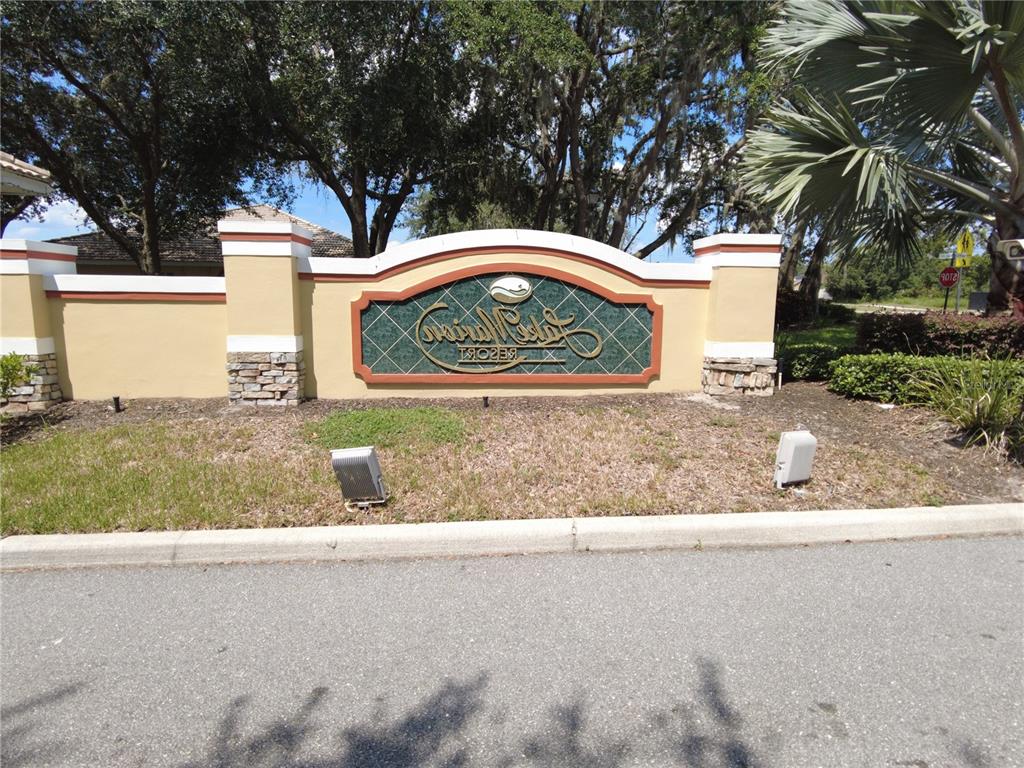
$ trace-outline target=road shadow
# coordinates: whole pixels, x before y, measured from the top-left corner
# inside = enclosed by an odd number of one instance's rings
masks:
[[[619,768],[629,764],[673,765],[688,768],[769,768],[744,738],[742,716],[728,700],[718,664],[705,659],[699,661],[697,689],[664,712],[645,706],[632,722],[622,720],[612,735],[590,716],[586,693],[577,693],[530,720],[532,728],[500,744],[488,737],[488,726],[496,727],[503,719],[499,712],[487,712],[486,692],[489,676],[484,671],[460,681],[448,681],[395,716],[378,709],[355,724],[331,725],[328,712],[330,695],[328,687],[315,687],[292,714],[252,728],[245,715],[255,703],[249,696],[230,701],[201,759],[181,764],[180,768],[431,768]],[[332,745],[324,757],[325,744]]]
[[[44,693],[29,697],[0,709],[0,764],[5,768],[26,768],[30,766],[59,764],[61,760],[73,747],[72,741],[67,739],[54,739],[41,736],[37,733],[39,726],[48,716],[47,709],[58,705],[79,693],[84,686],[77,682],[56,687]]]

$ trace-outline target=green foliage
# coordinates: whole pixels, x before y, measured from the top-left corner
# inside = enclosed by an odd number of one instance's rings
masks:
[[[460,414],[446,409],[431,407],[412,408],[378,408],[336,412],[306,427],[307,438],[322,447],[330,449],[373,445],[379,448],[413,449],[461,443],[465,433],[465,420]]]
[[[262,114],[246,104],[248,74],[241,57],[244,33],[234,4],[173,2],[36,3],[11,0],[3,4],[2,31],[3,41],[0,137],[4,150],[49,169],[60,192],[75,199],[91,219],[148,273],[160,272],[160,242],[196,232],[213,221],[228,204],[243,204],[249,200],[241,186],[259,190],[265,181],[258,148],[267,126]]]
[[[1024,358],[1024,323],[1009,317],[983,317],[972,315],[955,315],[930,312],[923,314],[866,313],[860,316],[857,322],[857,348],[863,352],[889,351],[928,356],[934,355],[1008,357]]]
[[[831,362],[850,352],[849,348],[825,343],[798,343],[794,344],[777,345],[776,353],[783,376],[783,380],[797,380],[820,381],[829,378]]]
[[[938,274],[949,265],[952,246],[948,235],[940,231],[922,239],[919,244],[921,255],[906,262],[896,263],[876,251],[857,249],[851,258],[830,264],[827,268],[826,287],[834,299],[840,301],[891,301],[895,297],[916,297],[938,299],[939,306],[947,291],[938,282]],[[966,304],[968,295],[973,291],[987,291],[992,265],[984,258],[975,258],[971,266],[963,268],[961,272],[962,304]],[[950,293],[950,307],[952,307],[955,293],[955,288]]]
[[[789,329],[789,328],[806,326],[820,321],[840,324],[851,323],[856,314],[854,310],[835,302],[823,301],[817,302],[797,291],[783,289],[778,291],[776,298],[775,324],[779,327]]]
[[[1024,182],[1024,145],[1020,106],[1024,75],[1024,15],[1016,3],[946,0],[923,3],[906,0],[880,4],[866,0],[838,0],[815,3],[787,0],[764,43],[770,59],[794,75],[794,98],[778,102],[763,126],[751,135],[742,173],[751,194],[784,215],[824,222],[833,229],[836,249],[847,254],[863,248],[906,265],[921,253],[921,235],[938,226],[950,235],[969,223],[994,231],[994,240],[1024,236],[1024,204],[1018,192]],[[989,245],[995,308],[1005,307],[1005,293],[1024,297],[1020,271]]]
[[[1024,397],[1024,360],[1002,360],[968,359],[949,357],[922,357],[894,353],[890,354],[846,355],[833,362],[828,386],[831,391],[850,397],[876,400],[886,403],[936,405],[915,383],[939,376],[959,376],[960,372],[973,367],[978,369],[977,374],[987,380],[991,378],[990,371],[998,368],[997,380],[1002,381],[1014,381],[1012,392],[1015,397]]]
[[[773,10],[768,3],[509,3],[471,2],[451,4],[447,15],[479,64],[477,96],[490,115],[488,127],[496,139],[475,163],[449,163],[431,182],[432,195],[425,203],[423,234],[441,234],[449,223],[473,221],[483,199],[514,221],[535,229],[571,231],[645,256],[691,227],[701,227],[702,213],[721,207],[724,189],[734,210],[740,207],[733,168],[742,144],[729,139],[742,134],[777,89],[774,80],[756,66],[756,45]],[[634,242],[641,219],[657,209],[666,226],[650,243]]]
[[[1015,452],[1019,446],[1013,444],[1024,404],[1024,362],[1007,358],[990,360],[975,358],[950,364],[924,368],[910,382],[908,387],[909,399],[926,404],[938,411],[959,429],[967,445],[983,444],[987,447],[1003,447],[1010,441],[1010,450]]]
[[[804,328],[793,328],[776,335],[776,354],[784,380],[799,380],[820,381],[828,379],[831,362],[852,351],[855,341],[855,326],[850,323],[836,324],[825,322]]]
[[[787,345],[818,344],[830,345],[850,350],[854,348],[856,340],[856,326],[851,322],[834,323],[831,319],[824,319],[820,323],[805,327],[793,328],[779,334],[777,340],[777,344]]]
[[[8,400],[15,389],[26,382],[39,371],[35,364],[26,364],[23,357],[14,351],[0,357],[0,399]]]
[[[297,162],[336,196],[350,219],[355,256],[368,257],[385,249],[400,211],[417,189],[440,186],[447,176],[463,179],[470,168],[489,176],[500,171],[510,122],[521,117],[520,84],[507,79],[526,68],[575,60],[581,48],[559,13],[532,3],[418,2],[364,2],[249,3],[242,6],[253,42],[248,58],[253,78],[245,85],[275,126],[275,155],[285,169]]]

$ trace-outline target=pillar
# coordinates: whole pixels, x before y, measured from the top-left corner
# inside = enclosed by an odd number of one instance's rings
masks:
[[[297,405],[304,396],[305,364],[304,366],[297,259],[310,256],[311,232],[289,222],[238,220],[222,220],[217,224],[223,253],[227,310],[227,387],[231,403],[258,406],[276,406]]]
[[[0,354],[16,353],[21,355],[25,364],[35,366],[36,372],[21,386],[16,388],[8,402],[0,403],[6,412],[42,411],[61,401],[63,397],[58,378],[58,360],[45,286],[48,276],[76,272],[77,248],[47,242],[6,239],[0,241]]]
[[[779,269],[782,236],[774,234],[721,234],[694,241],[695,262],[712,267],[702,381],[703,391],[713,395],[731,394],[772,395],[777,373],[777,362],[774,356],[774,327],[777,275]]]

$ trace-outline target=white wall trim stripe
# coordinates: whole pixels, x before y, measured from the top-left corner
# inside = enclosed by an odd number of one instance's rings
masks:
[[[226,219],[218,221],[217,229],[220,234],[292,234],[307,239],[312,239],[313,233],[304,227],[285,221],[263,221]]]
[[[22,355],[34,355],[53,354],[55,350],[55,343],[52,337],[39,338],[31,337],[2,337],[0,341],[0,354],[6,355],[13,352]]]
[[[59,274],[44,277],[44,288],[49,291],[71,292],[120,293],[167,293],[190,294],[222,294],[226,293],[224,277],[154,276]]]
[[[48,252],[63,255],[67,255],[76,256],[78,251],[77,247],[42,241],[35,241],[20,239],[0,239],[0,250],[7,251],[29,251]]]
[[[372,277],[403,265],[441,253],[473,249],[510,247],[545,248],[581,255],[616,268],[645,281],[709,281],[712,277],[711,269],[701,263],[648,262],[601,243],[573,235],[529,230],[488,230],[458,233],[428,238],[394,246],[382,253],[368,259],[311,257],[298,260],[299,273]]]
[[[734,342],[704,341],[704,356],[717,358],[728,357],[741,357],[774,358],[774,342],[756,342],[748,341]]]
[[[39,275],[62,274],[74,274],[78,271],[75,262],[32,258],[28,259],[0,259],[0,275],[13,275],[24,274]]]
[[[227,340],[227,352],[295,352],[302,351],[304,347],[302,336],[279,335],[228,335]]]
[[[732,245],[747,245],[752,246],[756,245],[773,246],[777,247],[781,245],[783,235],[777,234],[754,234],[732,233],[721,233],[692,241],[694,250],[715,246]]]
[[[764,253],[713,253],[694,257],[697,263],[715,268],[722,267],[771,268],[778,268],[780,264],[780,254],[776,252],[766,252]]]
[[[277,256],[308,257],[310,253],[310,246],[295,242],[275,241],[245,241],[230,240],[221,242],[223,256]]]

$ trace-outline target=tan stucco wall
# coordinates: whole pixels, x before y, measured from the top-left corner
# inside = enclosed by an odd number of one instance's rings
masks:
[[[4,275],[0,283],[0,337],[46,338],[51,336],[50,319],[47,310],[42,275]]]
[[[776,269],[762,268],[720,267],[715,269],[709,300],[709,317],[707,327],[707,339],[714,341],[773,341],[777,274]]]
[[[125,398],[160,397],[226,397],[227,389],[225,368],[227,324],[225,304],[163,301],[79,300],[54,298],[48,300],[60,371],[60,382],[65,398],[84,399],[105,399],[115,395]]]
[[[773,333],[776,271],[770,268],[716,267],[711,286],[644,287],[596,265],[548,254],[489,253],[465,255],[415,267],[383,279],[348,282],[298,280],[296,259],[291,257],[237,256],[225,258],[227,302],[149,300],[45,298],[42,276],[6,274],[0,282],[2,334],[6,337],[54,337],[61,387],[66,398],[89,399],[159,397],[227,397],[226,336],[303,334],[306,397],[343,398],[412,396],[467,397],[537,394],[578,395],[612,391],[686,392],[700,390],[705,340],[728,342],[771,342]],[[522,384],[404,385],[365,383],[352,368],[352,304],[366,292],[397,292],[472,267],[491,267],[502,262],[523,266],[497,268],[527,271],[532,265],[557,270],[620,295],[649,296],[662,307],[661,371],[647,384],[532,385],[524,375]]]
[[[229,256],[224,258],[227,302],[228,333],[232,335],[297,335],[300,327],[299,289],[296,274],[296,259],[289,256]]]
[[[488,254],[465,256],[422,266],[377,282],[343,283],[301,281],[306,374],[306,396],[324,398],[392,397],[398,396],[477,397],[482,395],[509,396],[528,394],[580,395],[612,390],[625,391],[691,391],[700,389],[709,289],[698,287],[648,289],[591,265],[547,255]],[[351,305],[365,291],[399,291],[439,276],[473,266],[500,262],[512,262],[551,267],[600,285],[619,294],[643,295],[651,292],[655,301],[663,306],[663,338],[661,375],[646,385],[591,386],[509,385],[489,387],[481,383],[453,386],[367,384],[353,372]]]

